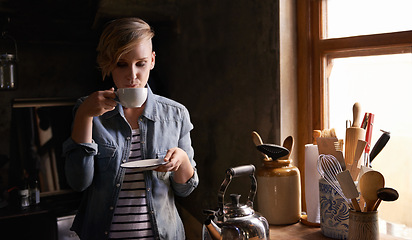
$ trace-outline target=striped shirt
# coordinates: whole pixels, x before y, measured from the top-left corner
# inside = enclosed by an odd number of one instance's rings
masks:
[[[126,169],[126,171],[122,186],[118,199],[111,226],[109,239],[154,239],[154,236],[148,212],[148,207],[146,201],[146,191],[143,172],[133,168],[131,169]],[[141,160],[140,139],[140,134],[139,129],[134,129],[132,132],[132,138],[131,149],[128,161],[132,161]]]

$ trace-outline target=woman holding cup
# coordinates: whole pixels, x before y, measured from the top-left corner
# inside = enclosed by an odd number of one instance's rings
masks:
[[[121,239],[139,237],[147,239],[185,239],[184,228],[174,203],[174,195],[186,197],[198,186],[198,178],[193,157],[194,153],[191,143],[190,132],[193,128],[188,111],[184,106],[172,100],[154,94],[147,84],[150,72],[155,67],[155,54],[152,48],[153,31],[147,23],[137,18],[127,18],[111,21],[102,33],[98,47],[98,63],[102,71],[103,78],[111,74],[115,86],[119,89],[147,88],[147,97],[142,96],[143,104],[131,107],[119,104],[116,99],[122,97],[113,89],[95,92],[87,97],[79,99],[76,105],[72,133],[71,137],[64,143],[64,151],[66,158],[66,174],[69,185],[77,191],[85,191],[82,203],[75,218],[72,228],[82,239]],[[126,169],[121,167],[122,163],[141,159],[161,159],[165,162],[154,170]]]

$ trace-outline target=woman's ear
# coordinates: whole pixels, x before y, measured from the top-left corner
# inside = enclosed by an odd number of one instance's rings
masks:
[[[152,70],[153,69],[155,65],[155,60],[156,54],[153,50],[151,59],[152,61],[151,60],[151,65],[150,69]]]

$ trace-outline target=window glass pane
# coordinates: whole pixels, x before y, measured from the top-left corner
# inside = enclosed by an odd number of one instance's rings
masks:
[[[382,202],[379,208],[379,217],[386,221],[398,224],[405,236],[411,239],[412,233],[407,227],[412,227],[412,219],[410,215],[410,208],[412,200],[412,155],[409,151],[412,147],[412,54],[398,54],[394,55],[375,56],[334,59],[333,66],[329,80],[330,128],[335,128],[339,139],[345,139],[346,120],[352,120],[352,107],[355,102],[360,102],[362,110],[361,122],[366,111],[375,114],[375,118],[371,144],[374,145],[382,133],[380,129],[391,132],[391,137],[388,143],[372,163],[372,167],[384,175],[387,187],[395,188],[399,192],[400,196],[396,202]]]
[[[326,10],[327,20],[327,38],[335,38],[382,33],[412,30],[412,13],[411,15],[412,4],[412,0],[343,0],[330,0],[323,2],[327,4]]]

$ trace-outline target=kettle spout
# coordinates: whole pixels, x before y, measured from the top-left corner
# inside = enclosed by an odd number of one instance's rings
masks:
[[[220,240],[221,238],[221,230],[209,217],[205,222],[206,229],[208,230],[209,234],[213,240]]]

